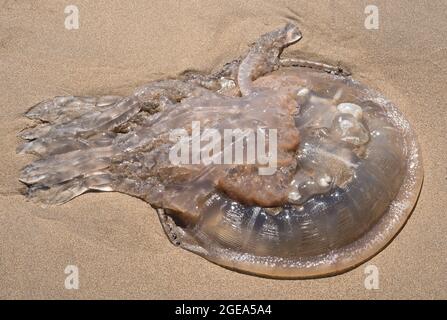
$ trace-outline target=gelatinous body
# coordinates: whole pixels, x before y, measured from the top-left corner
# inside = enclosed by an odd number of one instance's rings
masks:
[[[20,151],[37,154],[40,158],[22,170],[21,181],[28,185],[27,196],[48,203],[63,203],[89,190],[118,191],[141,198],[157,208],[164,229],[172,242],[209,260],[232,269],[269,277],[302,278],[335,274],[352,268],[380,251],[400,230],[413,208],[422,183],[422,164],[416,138],[408,123],[393,104],[380,95],[350,78],[340,68],[296,59],[280,59],[282,50],[300,39],[301,34],[295,25],[288,24],[282,28],[262,36],[251,48],[245,57],[233,61],[215,74],[186,73],[176,79],[155,81],[138,89],[130,97],[60,97],[40,103],[27,113],[28,117],[40,120],[40,124],[21,133],[22,137],[28,141],[20,147]],[[244,154],[243,161],[237,160],[237,149]],[[250,161],[250,150],[255,157]],[[200,153],[194,154],[194,145]]]

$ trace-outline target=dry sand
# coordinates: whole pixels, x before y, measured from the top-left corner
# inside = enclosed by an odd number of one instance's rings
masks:
[[[446,119],[447,25],[445,1],[373,1],[380,9],[380,30],[365,30],[364,25],[366,1],[240,1],[131,1],[72,1],[80,8],[80,29],[72,32],[64,28],[64,9],[67,1],[2,0],[0,4],[0,76],[1,104],[0,127],[0,298],[235,298],[249,299],[354,298],[447,298],[447,274]],[[209,70],[242,53],[257,36],[282,24],[287,19],[294,19],[303,31],[304,39],[295,47],[302,57],[331,62],[338,62],[350,68],[356,78],[381,91],[398,105],[414,126],[423,149],[425,181],[418,204],[405,228],[387,248],[367,263],[376,265],[380,272],[380,290],[369,291],[364,288],[364,265],[337,277],[302,281],[263,279],[226,270],[184,250],[172,246],[164,235],[154,211],[144,202],[121,194],[111,193],[86,194],[62,206],[46,208],[26,201],[17,191],[21,186],[17,179],[19,169],[30,161],[31,157],[17,156],[14,151],[19,142],[16,133],[27,123],[20,114],[42,99],[58,95],[128,94],[137,86],[150,80],[178,73],[187,68]],[[70,264],[78,265],[80,273],[80,290],[66,290],[64,268]]]

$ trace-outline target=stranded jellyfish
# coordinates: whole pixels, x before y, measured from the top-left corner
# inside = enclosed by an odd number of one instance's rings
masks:
[[[163,228],[172,243],[228,268],[262,276],[282,278],[305,278],[335,274],[351,269],[379,252],[401,229],[415,204],[423,179],[421,156],[415,135],[408,122],[393,104],[380,94],[354,80],[341,68],[296,58],[281,58],[283,49],[301,39],[301,32],[291,23],[261,36],[243,56],[228,63],[219,71],[209,74],[189,70],[174,78],[153,81],[139,88],[130,96],[79,97],[75,96],[56,97],[37,104],[25,114],[36,124],[20,133],[25,142],[18,151],[35,154],[39,158],[21,170],[20,180],[27,185],[26,196],[43,203],[61,204],[89,190],[121,192],[140,198],[156,208]]]

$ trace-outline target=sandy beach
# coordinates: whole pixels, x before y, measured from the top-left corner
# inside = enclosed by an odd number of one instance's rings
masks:
[[[158,1],[78,0],[73,2],[79,9],[79,30],[67,30],[64,26],[66,1],[0,0],[0,178],[0,298],[7,299],[107,299],[369,299],[447,299],[447,143],[447,76],[447,35],[446,1],[373,1],[379,10],[379,29],[365,29],[365,8],[370,1],[266,1]],[[423,151],[425,180],[417,206],[404,228],[387,248],[358,268],[338,276],[312,280],[272,280],[237,273],[215,265],[196,255],[173,246],[165,235],[153,209],[141,200],[117,193],[89,193],[60,206],[47,207],[28,201],[20,193],[19,170],[32,160],[32,156],[17,155],[15,151],[20,142],[17,133],[29,123],[21,114],[37,102],[57,95],[79,95],[130,94],[134,88],[151,80],[175,75],[187,69],[211,71],[243,53],[258,36],[281,25],[287,21],[295,21],[305,37],[296,45],[288,49],[286,53],[348,67],[356,79],[380,91],[398,106],[414,127]],[[380,273],[379,290],[364,289],[365,265],[376,265]],[[66,265],[76,265],[79,269],[79,290],[67,290],[64,285]]]

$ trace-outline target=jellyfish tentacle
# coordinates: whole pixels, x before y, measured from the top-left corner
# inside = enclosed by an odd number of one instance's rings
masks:
[[[319,62],[304,59],[287,57],[280,59],[280,63],[281,67],[305,67],[323,71],[329,73],[337,75],[346,76],[350,76],[351,72],[344,67],[339,66],[335,66],[330,64]]]
[[[25,116],[31,119],[47,122],[53,124],[66,122],[74,119],[86,113],[95,109],[104,109],[114,104],[123,97],[119,96],[114,96],[110,95],[108,96],[101,96],[97,97],[93,96],[59,96],[40,102],[29,109],[25,114]]]
[[[158,112],[165,109],[166,105],[171,105],[180,102],[185,98],[196,97],[206,93],[212,92],[212,91],[199,84],[192,81],[186,81],[182,79],[164,79],[166,80],[153,81],[138,88],[134,91],[134,95],[141,104],[142,105],[142,109],[151,113]]]
[[[38,155],[39,159],[22,169],[20,180],[29,186],[27,196],[47,203],[63,203],[90,189],[110,191],[110,179],[107,169],[113,157],[121,151],[113,144],[118,134],[113,130],[118,126],[127,122],[139,112],[141,108],[140,104],[134,97],[118,98],[114,99],[101,97],[95,98],[90,97],[74,98],[67,97],[66,99],[58,98],[57,101],[64,100],[68,103],[77,103],[81,107],[76,118],[73,106],[64,103],[40,104],[30,110],[27,114],[34,119],[46,119],[48,123],[29,130],[27,142],[18,148],[18,152],[25,153],[32,153]],[[55,105],[56,111],[50,109]]]
[[[61,153],[65,153],[70,151],[102,146],[110,144],[109,140],[114,138],[115,134],[112,130],[122,124],[127,122],[140,111],[141,107],[140,103],[133,97],[119,99],[113,104],[103,106],[99,108],[93,108],[89,111],[85,111],[86,107],[82,104],[83,111],[79,116],[72,118],[71,108],[66,110],[70,115],[64,115],[62,106],[59,117],[55,117],[45,116],[52,114],[51,110],[39,113],[35,112],[33,116],[49,119],[51,118],[52,122],[42,124],[21,133],[21,137],[28,141],[18,148],[18,153],[32,153],[43,156]]]
[[[257,78],[278,68],[280,64],[279,56],[281,55],[283,49],[301,39],[301,33],[295,24],[287,23],[284,27],[269,33],[263,35],[252,45],[244,59],[241,62],[238,69],[238,74],[237,78],[240,91],[243,96],[249,95],[252,91],[252,82]]]

